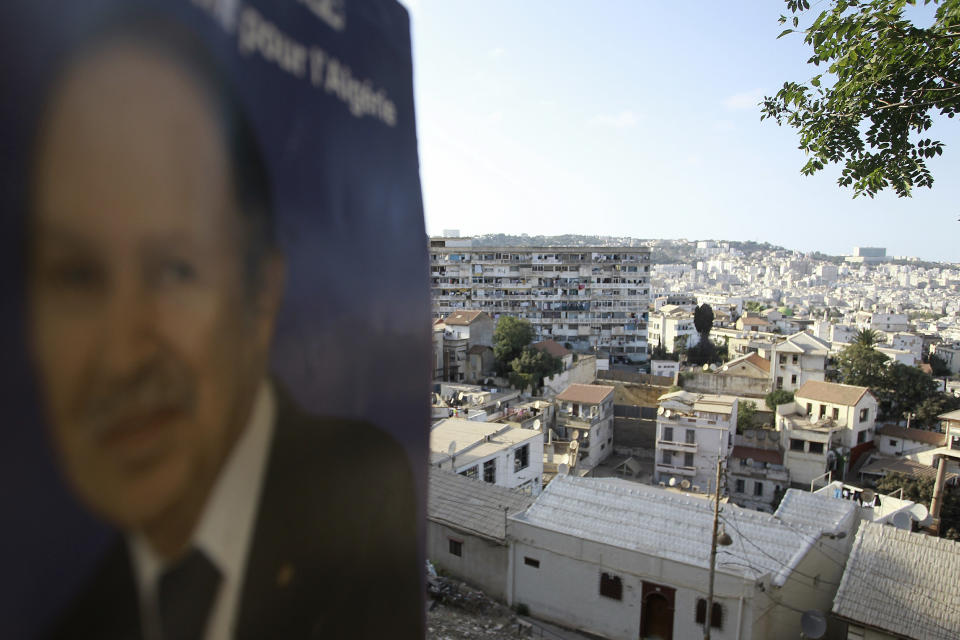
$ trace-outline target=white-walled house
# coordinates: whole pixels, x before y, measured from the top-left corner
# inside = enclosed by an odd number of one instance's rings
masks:
[[[829,471],[844,472],[866,448],[872,446],[878,402],[866,387],[815,381],[809,381],[796,391],[794,401],[777,407],[776,426],[781,435],[781,445],[784,451],[784,464],[789,471],[792,486],[808,486]]]
[[[796,390],[809,380],[824,381],[826,363],[830,350],[829,343],[806,332],[800,332],[790,336],[784,341],[774,345],[770,352],[770,378],[773,389]]]
[[[713,395],[678,391],[660,396],[657,419],[654,479],[658,482],[675,485],[686,480],[704,492],[715,486],[715,472],[718,455],[726,459],[733,447],[733,435],[736,431],[738,400],[735,396]]]
[[[525,605],[533,616],[614,640],[634,640],[639,637],[701,638],[708,590],[713,503],[707,499],[618,479],[557,476],[530,508],[507,519],[513,571],[508,604]],[[719,640],[796,637],[802,611],[813,608],[828,611],[842,571],[843,542],[828,539],[853,527],[854,503],[813,496],[796,514],[783,518],[727,504],[721,505],[721,522],[734,542],[718,553],[715,578],[712,638]]]
[[[505,532],[507,515],[525,510],[534,500],[533,496],[473,479],[445,470],[430,467],[428,479],[426,541],[426,557],[440,569],[483,590],[486,594],[501,600],[506,599],[509,570],[509,551]]]
[[[560,442],[577,442],[578,464],[581,468],[592,468],[613,453],[613,409],[614,387],[605,385],[572,384],[557,395],[556,430]]]
[[[543,463],[543,434],[538,430],[517,428],[500,423],[480,422],[459,418],[448,418],[437,423],[430,431],[430,467],[449,470],[471,478],[477,478],[489,483],[538,495],[542,487]]]

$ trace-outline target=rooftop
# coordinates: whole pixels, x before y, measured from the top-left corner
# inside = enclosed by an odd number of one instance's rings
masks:
[[[869,393],[869,389],[865,387],[827,382],[808,380],[795,392],[795,398],[801,398],[814,400],[826,403],[850,406],[855,406],[865,394]]]
[[[443,524],[501,542],[505,540],[505,508],[510,515],[524,510],[534,501],[533,497],[518,491],[504,488],[475,479],[470,479],[450,471],[431,468],[429,472],[429,485],[427,511],[428,519]]]
[[[460,310],[451,313],[442,321],[448,325],[469,325],[481,318],[481,316],[485,318],[490,319],[488,315],[484,312],[479,310]]]
[[[598,404],[604,401],[607,397],[612,395],[615,389],[613,386],[577,384],[571,384],[559,394],[557,395],[556,399],[562,401],[583,403],[590,404]]]
[[[878,457],[860,469],[860,473],[873,474],[899,473],[913,478],[935,480],[937,471],[934,467],[901,457]],[[948,471],[945,475],[945,480],[950,481],[957,478],[957,474]]]
[[[511,519],[549,530],[698,567],[705,570],[709,569],[713,508],[710,500],[613,478],[580,478],[559,475],[547,487],[530,508]],[[831,526],[832,520],[828,517],[810,524],[787,523],[773,516],[727,503],[722,506],[721,516],[734,543],[720,550],[717,560],[718,571],[752,580],[767,574],[776,574],[775,583],[782,584],[790,574],[789,566],[803,556],[823,529]]]
[[[924,443],[937,446],[941,446],[945,444],[946,434],[921,429],[907,428],[889,424],[885,424],[877,430],[877,434],[881,435]]]
[[[905,637],[938,640],[950,640],[960,637],[960,543],[944,539],[898,529],[891,526],[863,522],[858,532],[834,601],[833,612],[849,620]]]
[[[781,465],[783,464],[782,454],[778,450],[770,449],[764,449],[739,445],[734,447],[730,457],[734,458],[738,458],[743,460],[750,459],[760,462]]]
[[[454,457],[458,467],[476,460],[487,457],[512,446],[536,438],[542,438],[541,431],[517,428],[501,423],[480,422],[461,418],[448,418],[437,423],[430,431],[430,464],[440,464]],[[451,446],[454,451],[452,457],[450,453]]]
[[[573,353],[570,350],[553,340],[548,339],[540,342],[532,343],[529,347],[540,351],[544,351],[553,356],[558,358],[562,358]]]
[[[825,532],[836,532],[845,528],[851,518],[855,518],[857,507],[852,501],[795,489],[788,489],[774,515],[787,523],[818,527]]]

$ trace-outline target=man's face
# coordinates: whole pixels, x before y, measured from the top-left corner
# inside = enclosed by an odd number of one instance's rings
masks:
[[[213,111],[190,75],[166,58],[131,44],[115,44],[82,60],[67,74],[52,99],[38,146],[31,225],[30,305],[33,355],[45,396],[48,419],[67,475],[83,500],[109,520],[126,529],[141,529],[208,491],[226,454],[245,425],[256,387],[263,376],[275,309],[275,292],[250,292],[244,283],[242,230],[231,187],[229,163]]]

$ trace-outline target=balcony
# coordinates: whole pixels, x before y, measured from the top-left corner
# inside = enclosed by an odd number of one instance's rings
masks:
[[[661,462],[656,462],[656,473],[677,476],[685,476],[694,477],[696,474],[696,467],[690,466],[691,467],[666,464]]]
[[[697,443],[693,443],[659,440],[659,446],[665,449],[687,452],[696,452],[697,448]]]

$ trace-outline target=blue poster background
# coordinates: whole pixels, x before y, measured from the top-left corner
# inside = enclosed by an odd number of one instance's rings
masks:
[[[429,376],[429,302],[425,240],[414,115],[409,20],[406,10],[392,0],[353,2],[180,0],[142,4],[160,7],[197,32],[232,73],[248,115],[263,146],[272,182],[279,237],[287,258],[288,279],[272,355],[272,370],[303,406],[315,414],[361,417],[388,431],[407,447],[420,489],[421,513],[425,482]],[[110,532],[76,505],[54,465],[24,344],[24,191],[28,150],[43,91],[61,57],[85,27],[129,1],[86,0],[82,3],[26,0],[4,4],[0,21],[0,207],[0,327],[3,410],[0,452],[0,495],[3,517],[0,527],[0,637],[34,637],[77,588],[103,548]],[[288,71],[258,52],[240,51],[236,22],[231,28],[224,16],[237,16],[249,8],[293,41],[322,50],[350,68],[352,76],[383,90],[395,107],[395,125],[370,115],[356,117],[342,97]],[[312,10],[322,4],[343,10],[345,29],[335,30]]]

